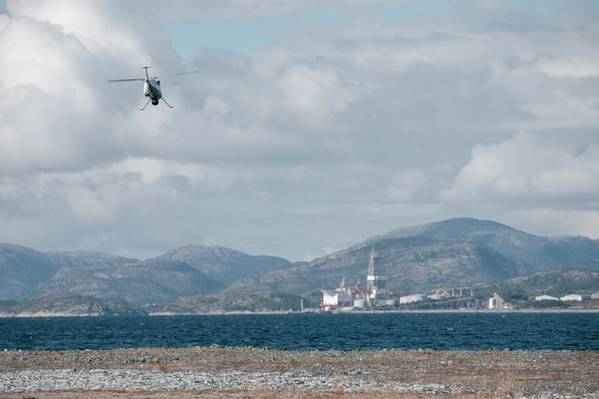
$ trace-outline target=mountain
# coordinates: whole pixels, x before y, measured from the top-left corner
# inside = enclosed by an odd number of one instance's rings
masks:
[[[219,294],[197,295],[194,296],[182,297],[169,304],[161,310],[165,312],[181,314],[206,313],[240,312],[253,311],[278,311],[299,310],[300,306],[300,296],[283,293],[261,293],[230,295],[221,293]]]
[[[274,271],[263,276],[259,279],[241,280],[225,290],[229,292],[288,292],[299,293],[317,289],[337,287],[343,277],[352,284],[357,281],[364,287],[369,254],[374,247],[379,255],[378,271],[387,277],[387,288],[396,292],[420,291],[442,286],[465,286],[478,282],[492,282],[518,275],[518,265],[485,245],[466,241],[439,241],[425,237],[405,237],[403,238],[382,238],[368,245],[359,245],[315,260],[306,265],[287,270]]]
[[[249,277],[258,277],[270,271],[290,268],[293,264],[287,260],[282,258],[270,256],[252,256],[239,251],[217,246],[189,245],[170,251],[155,259],[156,262],[171,261],[175,261],[184,262],[190,265],[195,269],[209,276],[223,286],[226,286],[237,280]]]
[[[155,302],[162,303],[170,301],[182,295],[189,295],[214,291],[221,287],[205,275],[185,263],[169,262],[142,261],[96,252],[56,252],[46,253],[15,245],[3,244],[0,248],[0,278],[4,283],[0,289],[0,299],[25,300],[42,296],[91,296],[97,298],[117,298],[135,303],[142,304]]]
[[[165,304],[180,297],[216,292],[237,279],[249,275],[258,276],[265,272],[293,266],[290,262],[281,258],[266,256],[253,256],[222,247],[188,246],[171,251],[159,257],[142,261],[103,253],[85,251],[71,252],[43,252],[11,244],[0,244],[0,255],[0,299],[23,302],[42,297],[89,297],[101,299],[119,299],[137,305]]]
[[[313,307],[319,302],[320,290],[337,287],[343,277],[349,286],[358,283],[364,288],[369,255],[374,248],[379,256],[377,264],[378,273],[387,276],[387,288],[396,293],[423,292],[438,288],[479,286],[491,291],[499,290],[523,297],[532,292],[595,289],[599,270],[599,241],[583,237],[543,237],[527,233],[496,222],[469,218],[456,218],[428,224],[397,229],[383,235],[372,237],[348,248],[307,262],[292,263],[282,258],[267,256],[255,256],[224,247],[191,245],[175,249],[155,258],[141,260],[94,252],[45,252],[10,244],[0,244],[0,300],[5,309],[41,309],[45,312],[52,308],[67,312],[83,312],[87,309],[98,309],[97,314],[112,314],[142,311],[191,312],[282,309],[296,308],[300,294]]]
[[[12,316],[16,315],[25,316],[114,316],[137,315],[145,314],[142,309],[131,304],[126,301],[116,298],[98,298],[90,296],[79,295],[56,296],[47,296],[29,300],[21,303],[11,302],[0,302],[0,316]]]
[[[58,269],[51,256],[45,253],[21,246],[9,244],[0,244],[0,288],[0,300],[4,299],[19,300],[30,296],[35,293],[37,286],[51,279]]]
[[[314,290],[337,287],[343,276],[351,283],[358,281],[364,287],[369,253],[373,248],[378,252],[380,273],[388,277],[387,287],[396,292],[418,292],[447,286],[462,287],[478,283],[492,283],[537,272],[565,269],[580,268],[599,271],[599,241],[583,237],[545,237],[533,235],[496,222],[469,218],[457,218],[424,225],[397,229],[386,234],[370,238],[358,244],[291,269],[271,272],[261,277],[239,281],[226,289],[230,294],[255,292],[274,292],[307,293]]]
[[[157,262],[153,260],[141,262],[129,262],[116,266],[100,264],[96,267],[90,268],[72,266],[59,268],[53,277],[48,281],[39,285],[38,290],[44,295],[89,295],[99,298],[119,298],[136,304],[164,303],[172,300],[182,295],[188,295],[216,291],[220,286],[207,276],[185,263],[171,261]]]
[[[469,218],[457,218],[419,226],[411,227],[394,230],[383,236],[365,241],[362,245],[372,245],[382,238],[419,237],[426,237],[441,241],[467,241],[479,243],[487,246],[503,256],[521,264],[521,272],[544,271],[567,268],[579,268],[583,267],[599,271],[599,241],[577,236],[573,237],[544,237],[530,234],[496,222],[492,221]]]
[[[587,270],[568,269],[548,272],[534,273],[529,275],[517,277],[497,284],[497,290],[514,295],[518,295],[523,297],[529,294],[538,295],[545,293],[551,295],[562,296],[568,294],[582,292],[595,292],[599,291],[599,272],[595,272]]]

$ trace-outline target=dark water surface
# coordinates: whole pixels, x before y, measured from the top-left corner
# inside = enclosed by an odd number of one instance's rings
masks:
[[[51,318],[22,318],[0,319],[0,349],[50,350],[69,349],[98,349],[144,347],[180,347],[217,345],[236,346],[250,346],[291,350],[381,348],[425,348],[475,350],[495,348],[506,349],[599,350],[599,313],[513,313],[501,314],[479,313],[390,313],[386,314],[299,314],[277,315],[242,315],[97,318],[93,317]]]

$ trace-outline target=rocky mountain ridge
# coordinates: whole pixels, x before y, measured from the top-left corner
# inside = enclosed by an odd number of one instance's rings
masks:
[[[0,302],[0,313],[9,309],[22,311],[40,308],[44,311],[93,308],[104,314],[123,314],[160,309],[168,311],[193,313],[194,309],[212,311],[282,308],[296,302],[298,297],[317,298],[320,290],[336,287],[343,277],[350,284],[364,285],[369,252],[374,248],[380,255],[380,272],[388,277],[388,288],[397,293],[421,292],[440,287],[463,287],[481,284],[487,287],[502,287],[525,292],[544,286],[557,289],[572,280],[579,281],[573,286],[599,289],[595,273],[599,271],[599,241],[583,237],[543,237],[530,234],[496,222],[466,218],[458,218],[424,225],[397,229],[311,261],[293,263],[285,259],[271,256],[253,256],[228,248],[191,245],[172,250],[156,258],[141,260],[94,252],[43,252],[12,244],[0,244]],[[49,308],[41,306],[44,298],[51,298]]]
[[[263,256],[253,256],[221,247],[188,246],[173,250],[159,257],[145,260],[132,259],[103,253],[82,251],[78,252],[43,252],[12,244],[0,244],[0,295],[0,300],[24,302],[41,297],[54,297],[81,296],[99,298],[117,298],[137,305],[164,304],[183,296],[215,292],[227,286],[235,276],[258,276],[273,269],[291,267],[292,263],[282,258]]]
[[[240,281],[225,290],[232,292],[258,292],[266,288],[275,292],[285,288],[290,292],[299,292],[318,287],[336,287],[343,276],[351,282],[358,282],[364,286],[366,268],[370,251],[374,249],[379,253],[381,274],[387,276],[388,288],[396,292],[416,292],[450,286],[467,286],[478,283],[492,284],[504,280],[533,273],[565,269],[586,269],[599,272],[599,241],[583,237],[544,237],[532,235],[496,222],[466,218],[457,218],[420,226],[397,229],[384,235],[373,237],[343,250],[335,252],[294,268],[267,273],[259,278]]]

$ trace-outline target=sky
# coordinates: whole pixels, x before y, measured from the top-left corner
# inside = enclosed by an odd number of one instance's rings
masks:
[[[495,220],[535,234],[599,236],[599,2],[592,0],[426,0],[181,0],[169,2],[149,0],[0,0],[0,240],[46,250],[93,250],[145,258],[185,244],[221,245],[251,253],[283,256],[294,261],[310,259],[399,227],[464,216]],[[151,73],[161,77],[164,95],[174,109],[161,105],[138,111],[145,102],[140,82],[109,84],[106,80],[142,76],[142,65],[152,65]],[[196,71],[192,75],[166,77],[181,71]]]

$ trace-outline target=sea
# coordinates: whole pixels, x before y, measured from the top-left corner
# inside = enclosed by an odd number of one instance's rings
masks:
[[[554,350],[599,351],[599,313],[471,313],[443,313],[279,314],[170,316],[17,318],[0,318],[0,349],[42,350],[103,349],[149,347],[245,346],[286,350],[343,350],[395,348],[406,349],[471,350]]]

